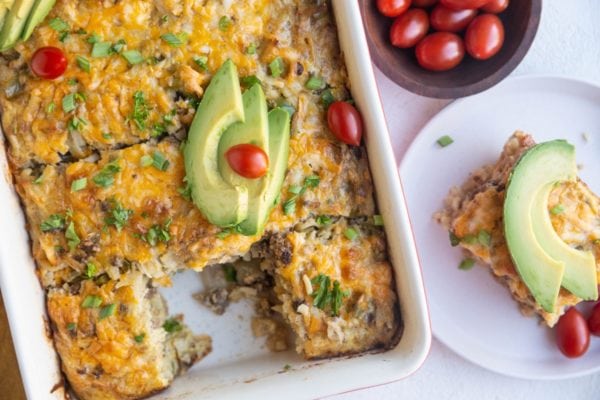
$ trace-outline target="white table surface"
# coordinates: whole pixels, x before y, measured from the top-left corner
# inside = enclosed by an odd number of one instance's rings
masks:
[[[434,339],[430,354],[424,365],[413,375],[400,381],[374,388],[354,392],[334,397],[338,399],[434,399],[438,400],[449,399],[471,400],[502,399],[518,400],[557,399],[571,400],[600,399],[600,373],[580,378],[560,381],[531,381],[506,377],[486,370],[463,359],[438,341]],[[536,74],[551,74],[580,78],[600,84],[600,25],[597,21],[600,14],[600,0],[544,0],[540,29],[531,49],[513,75]],[[425,123],[450,101],[417,96],[397,86],[380,72],[375,71],[382,98],[395,153],[398,163],[413,139]]]

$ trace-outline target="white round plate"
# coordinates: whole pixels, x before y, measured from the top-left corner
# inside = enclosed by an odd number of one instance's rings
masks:
[[[578,359],[567,359],[557,350],[552,330],[539,323],[535,317],[524,317],[519,311],[508,290],[494,279],[488,268],[481,266],[465,271],[456,268],[462,259],[460,249],[450,247],[447,231],[433,221],[432,215],[441,208],[449,189],[464,182],[472,171],[485,164],[495,163],[506,140],[516,129],[528,132],[539,142],[560,138],[566,139],[577,147],[577,163],[581,165],[580,176],[596,194],[600,194],[600,87],[572,79],[552,77],[520,77],[507,80],[489,91],[453,102],[432,119],[422,130],[412,144],[401,163],[400,172],[427,290],[434,336],[457,353],[480,366],[506,375],[531,379],[559,379],[583,375],[600,370],[600,338],[593,337],[588,352]],[[436,139],[449,134],[455,142],[444,149],[437,146]]]

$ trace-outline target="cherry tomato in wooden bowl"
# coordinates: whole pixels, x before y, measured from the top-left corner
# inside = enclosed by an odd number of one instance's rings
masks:
[[[453,32],[459,32],[465,29],[477,14],[477,10],[472,9],[456,10],[447,7],[439,3],[431,12],[430,16],[430,20],[432,28],[438,31]]]
[[[423,8],[430,7],[437,3],[439,1],[437,0],[413,0],[412,2],[412,6],[414,7],[418,7]]]
[[[594,307],[587,321],[588,325],[588,327],[591,333],[597,336],[600,336],[600,302],[594,306]]]
[[[586,321],[580,312],[576,308],[572,307],[561,317],[556,325],[556,340],[558,348],[566,357],[575,358],[584,354],[588,349],[590,341],[590,333]]]
[[[268,169],[269,160],[267,154],[258,146],[251,144],[239,144],[228,149],[225,154],[228,163],[233,170],[238,174],[249,179],[256,179],[265,175]]]
[[[474,18],[468,27],[465,36],[465,44],[467,52],[474,58],[480,60],[486,60],[497,54],[500,50],[504,42],[504,29],[502,21],[495,14],[483,14]]]
[[[414,47],[427,33],[429,29],[429,19],[427,13],[421,9],[411,9],[397,18],[394,22],[390,30],[390,40],[393,45],[400,48],[407,48]]]
[[[30,67],[33,73],[40,78],[52,80],[57,78],[64,74],[68,64],[67,59],[63,51],[56,47],[52,47],[42,47],[35,51],[30,62]]]
[[[495,14],[500,13],[504,11],[508,8],[509,4],[509,0],[490,0],[488,3],[481,7],[481,11],[489,13],[493,13]]]
[[[453,33],[445,32],[436,32],[425,37],[416,47],[416,55],[418,63],[424,68],[433,71],[444,71],[456,67],[462,60],[465,53],[463,41],[459,36]]]
[[[408,10],[411,5],[411,0],[377,0],[377,6],[380,12],[384,15],[388,17],[397,17],[404,13],[404,12]]]
[[[440,3],[447,7],[457,10],[472,9],[477,9],[485,5],[490,0],[440,0]]]
[[[340,101],[336,101],[330,105],[327,114],[329,128],[337,139],[350,145],[359,146],[360,144],[363,133],[363,124],[361,115],[355,107],[346,102]]]

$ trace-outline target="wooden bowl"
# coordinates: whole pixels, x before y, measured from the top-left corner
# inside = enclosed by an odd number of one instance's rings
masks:
[[[414,49],[400,49],[391,45],[389,38],[389,31],[394,19],[383,16],[377,9],[375,0],[359,0],[372,59],[379,69],[389,78],[402,87],[419,95],[438,98],[458,98],[474,94],[487,89],[499,82],[517,67],[531,46],[539,25],[542,0],[511,0],[509,7],[502,13],[498,15],[503,22],[505,30],[505,42],[499,53],[485,61],[474,60],[467,53],[461,63],[453,69],[441,72],[428,71],[419,66],[416,60]]]

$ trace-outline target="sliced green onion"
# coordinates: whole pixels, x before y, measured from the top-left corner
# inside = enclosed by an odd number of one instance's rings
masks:
[[[296,205],[296,197],[292,197],[292,198],[288,200],[283,203],[283,211],[285,215],[290,215],[295,213]]]
[[[65,238],[67,239],[67,243],[71,251],[73,251],[77,246],[80,242],[80,239],[75,230],[75,227],[73,222],[71,221],[67,228],[65,232]]]
[[[284,65],[283,59],[280,57],[276,57],[269,65],[269,69],[272,76],[275,77],[279,77],[284,71],[285,66]]]
[[[177,47],[181,46],[187,42],[188,38],[188,37],[187,33],[181,33],[177,34],[171,33],[167,33],[162,35],[161,36],[161,40],[162,39],[170,45],[174,47]]]
[[[373,215],[373,222],[375,226],[382,226],[384,225],[384,221],[382,216],[377,214],[375,215]]]
[[[94,44],[101,41],[101,37],[96,33],[92,33],[87,39],[87,42],[91,44]]]
[[[318,224],[324,226],[330,225],[332,222],[332,218],[328,216],[322,215],[321,215],[316,218],[317,225]]]
[[[62,106],[64,113],[68,113],[76,109],[75,93],[71,93],[69,94],[64,96],[62,100]]]
[[[113,303],[103,306],[99,313],[99,320],[101,320],[113,315],[117,306]]]
[[[110,54],[112,44],[109,42],[95,42],[92,49],[91,56],[95,58],[99,58],[109,56]]]
[[[172,318],[167,320],[163,323],[163,328],[166,332],[171,333],[183,330],[181,324],[176,319]]]
[[[445,147],[453,143],[454,141],[450,136],[446,135],[444,135],[437,140],[437,144],[441,147]]]
[[[90,72],[91,69],[90,62],[88,59],[80,55],[79,54],[76,58],[77,63],[79,67],[80,68],[84,71],[86,72]]]
[[[86,278],[90,279],[94,277],[95,276],[97,272],[97,268],[95,264],[91,262],[88,262],[86,265],[85,274]]]
[[[48,114],[52,113],[55,109],[56,106],[54,102],[53,101],[49,103],[46,109],[46,111]]]
[[[484,230],[483,230],[479,232],[478,237],[478,241],[481,245],[485,246],[489,246],[491,242],[491,237],[490,233]]]
[[[73,181],[71,186],[71,190],[72,192],[76,192],[85,189],[87,186],[87,178],[84,177]]]
[[[347,228],[344,232],[344,234],[347,239],[352,240],[356,239],[358,237],[358,233],[355,229],[351,228]]]
[[[147,167],[152,165],[153,164],[153,160],[151,156],[147,155],[145,155],[141,157],[140,161],[140,165],[143,167]]]
[[[152,165],[157,169],[161,171],[166,171],[168,168],[170,164],[169,160],[167,160],[163,154],[157,151],[155,151],[152,157],[153,161]]]
[[[449,231],[449,238],[451,246],[454,247],[458,246],[460,243],[460,238],[455,235],[452,231]]]
[[[462,270],[468,270],[472,269],[475,264],[475,260],[470,258],[466,258],[468,259],[465,259],[460,263],[458,268]]]
[[[317,90],[322,89],[325,87],[325,83],[323,79],[317,76],[313,75],[307,80],[306,84],[305,82],[305,87],[310,90]]]
[[[261,84],[261,81],[255,75],[251,75],[249,76],[248,76],[240,78],[240,83],[244,86],[249,88],[250,87],[256,84]]]
[[[330,89],[325,89],[321,94],[321,101],[323,105],[327,108],[334,102],[335,102],[335,98],[332,93]]]
[[[256,52],[256,50],[257,48],[255,43],[251,43],[247,48],[246,50],[246,54],[250,55],[254,55]]]
[[[116,53],[121,53],[123,50],[126,44],[125,40],[123,39],[121,39],[119,40],[111,46],[111,51],[115,52]]]
[[[89,295],[84,299],[81,305],[84,308],[95,308],[99,307],[102,303],[102,301],[101,297],[93,295]]]
[[[223,16],[219,19],[218,26],[221,31],[226,31],[231,27],[232,23],[232,22],[227,16]]]
[[[195,63],[202,69],[206,71],[207,69],[208,71],[208,64],[207,66],[208,61],[208,57],[203,55],[204,56],[193,56],[192,58]]]
[[[121,53],[122,57],[131,65],[135,65],[140,63],[144,61],[144,58],[140,52],[136,50],[128,50]]]
[[[67,31],[70,29],[69,25],[63,20],[62,19],[57,17],[49,21],[49,26],[54,30],[58,32],[62,32]]]
[[[141,333],[141,334],[135,336],[134,339],[137,343],[142,343],[145,337],[145,333]]]
[[[557,205],[553,207],[550,211],[553,215],[558,215],[564,212],[564,206],[561,204],[557,204]]]

